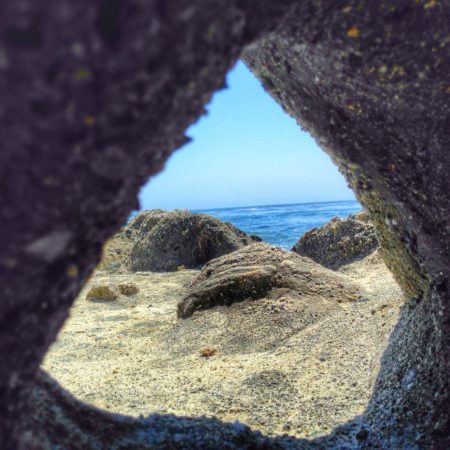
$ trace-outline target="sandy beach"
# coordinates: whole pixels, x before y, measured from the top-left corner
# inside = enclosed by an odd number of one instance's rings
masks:
[[[230,307],[219,307],[196,313],[190,319],[177,319],[176,308],[188,285],[197,275],[197,270],[181,270],[170,273],[140,272],[131,274],[110,274],[101,270],[95,273],[74,304],[70,317],[45,359],[42,367],[81,400],[107,410],[134,416],[144,416],[154,412],[191,416],[214,416],[226,421],[239,421],[268,434],[288,434],[300,437],[312,437],[330,432],[334,427],[362,413],[370,397],[379,362],[390,332],[396,321],[402,300],[401,292],[378,254],[374,253],[360,261],[342,267],[338,272],[344,282],[355,285],[362,292],[357,301],[339,303],[339,299],[329,298],[329,307],[313,320],[305,320],[305,306],[281,298],[266,298],[234,304]],[[86,294],[91,286],[104,283],[134,283],[140,291],[132,297],[121,296],[113,301],[86,301]],[[209,358],[200,354],[207,347],[216,351]]]

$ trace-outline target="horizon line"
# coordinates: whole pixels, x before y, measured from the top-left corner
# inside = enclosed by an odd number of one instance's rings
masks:
[[[220,207],[208,208],[192,209],[192,211],[202,211],[206,210],[210,211],[219,210],[231,209],[244,208],[259,208],[264,207],[285,206],[306,205],[322,203],[335,203],[350,202],[355,202],[359,203],[358,199],[348,199],[346,200],[337,200],[315,201],[304,202],[288,203],[271,204],[263,205],[249,205],[245,206],[241,205],[241,206]]]
[[[132,211],[135,212],[140,212],[148,210],[156,210],[158,209],[167,211],[176,210],[188,210],[193,212],[210,211],[231,209],[246,208],[257,208],[266,207],[285,206],[306,205],[322,203],[331,203],[354,202],[359,203],[358,199],[348,199],[344,200],[338,200],[316,201],[289,203],[269,204],[251,205],[243,206],[245,205],[235,206],[222,207],[206,208],[172,208],[168,209],[159,207],[151,208],[145,208]]]

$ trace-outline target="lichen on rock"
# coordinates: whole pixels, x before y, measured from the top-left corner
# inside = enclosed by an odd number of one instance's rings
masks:
[[[104,284],[98,285],[92,287],[88,292],[86,296],[86,300],[95,301],[113,301],[117,299],[120,295],[117,291],[116,287],[112,285],[108,284]]]

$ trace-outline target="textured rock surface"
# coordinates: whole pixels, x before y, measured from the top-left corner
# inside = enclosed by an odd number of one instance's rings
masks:
[[[86,295],[86,300],[97,301],[95,300],[106,301],[115,301],[118,297],[118,293],[116,287],[110,284],[105,284],[99,285],[94,286],[90,289]]]
[[[41,2],[8,0],[0,2],[0,112],[2,149],[0,153],[1,247],[0,286],[5,286],[0,311],[0,355],[0,447],[7,448],[31,447],[30,396],[41,360],[68,315],[73,300],[98,263],[103,243],[117,231],[137,204],[137,192],[149,176],[160,171],[169,154],[186,142],[185,131],[204,111],[204,106],[214,92],[224,86],[225,75],[245,45],[275,27],[290,1],[263,1],[258,4],[259,15],[254,15],[251,1],[204,2],[139,0],[102,2],[45,0]]]
[[[106,271],[110,273],[123,273],[129,271],[130,261],[130,257],[131,251],[134,241],[131,236],[133,235],[124,227],[110,239],[105,244],[102,251],[101,259],[97,267],[97,269]]]
[[[172,419],[134,422],[86,408],[49,383],[36,383],[42,358],[68,315],[71,303],[99,260],[102,244],[120,227],[137,203],[137,191],[149,176],[160,171],[168,155],[187,141],[184,132],[202,113],[213,92],[223,86],[225,73],[248,44],[245,60],[278,102],[317,138],[319,145],[332,156],[372,217],[386,262],[411,300],[406,303],[383,359],[372,399],[362,420],[365,431],[355,436],[359,421],[343,427],[321,441],[323,446],[340,445],[394,448],[448,448],[450,444],[450,384],[449,227],[450,156],[448,131],[450,124],[450,5],[444,1],[427,0],[412,2],[406,0],[358,2],[268,0],[255,3],[250,1],[197,0],[90,2],[3,0],[0,4],[0,133],[1,271],[2,301],[0,309],[0,443],[4,449],[55,446],[64,435],[66,446],[87,448],[119,446],[129,437],[128,446],[158,447],[164,429],[172,431],[170,445],[185,448],[244,448],[261,443],[275,447],[280,443],[252,434],[232,434],[235,430],[216,421]],[[312,448],[316,443],[289,443]]]
[[[320,316],[320,311],[335,297],[336,303],[344,301],[355,301],[359,295],[358,290],[347,282],[345,278],[326,269],[309,259],[267,244],[260,243],[251,245],[222,257],[213,260],[206,265],[188,289],[186,296],[181,300],[178,306],[178,317],[185,318],[191,316],[194,312],[219,306],[229,306],[233,303],[250,299],[254,300],[266,297],[279,297],[284,296],[296,298],[301,303],[305,296],[316,316]]]
[[[228,253],[254,242],[254,239],[229,223],[223,222],[209,215],[184,211],[157,212],[149,211],[140,214],[128,227],[129,231],[134,233],[134,242],[131,249],[129,266],[131,271],[173,271],[182,266],[189,268],[196,268],[200,267],[210,260]]]
[[[193,268],[199,268],[211,259],[233,251],[243,246],[261,240],[255,236],[249,236],[229,223],[223,222],[209,215],[178,210],[173,211],[149,210],[139,214],[105,244],[98,269],[105,270],[110,273],[125,273],[129,271],[174,271],[180,267]]]
[[[450,437],[449,385],[450,361],[449,253],[450,231],[448,227],[450,180],[449,140],[450,108],[450,21],[450,5],[446,2],[428,1],[411,3],[406,1],[335,4],[321,1],[317,3],[301,2],[278,30],[248,50],[244,58],[274,98],[314,136],[319,144],[335,161],[371,217],[387,264],[409,297],[385,355],[367,417],[368,435],[364,445],[394,448],[448,448]]]
[[[125,296],[130,297],[136,295],[139,291],[139,289],[137,285],[133,283],[122,283],[117,285],[117,287],[120,293]]]
[[[320,264],[331,269],[336,269],[341,266],[362,258],[374,251],[378,246],[374,228],[370,221],[368,214],[364,212],[353,214],[346,219],[334,218],[329,222],[321,227],[315,228],[307,232],[297,241],[292,250],[300,255],[309,257]]]
[[[85,295],[86,300],[95,301],[113,301],[118,299],[122,295],[126,297],[131,297],[135,295],[140,291],[137,285],[133,283],[122,283],[116,284],[113,282],[106,281],[105,283],[92,285]]]

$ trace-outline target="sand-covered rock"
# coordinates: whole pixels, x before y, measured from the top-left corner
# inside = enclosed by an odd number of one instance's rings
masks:
[[[130,253],[130,271],[154,271],[159,272],[176,270],[181,266],[188,268],[198,268],[210,260],[231,252],[247,245],[259,239],[248,235],[231,224],[205,214],[195,213],[188,211],[174,211],[166,212],[158,210],[143,212],[131,222],[128,228],[131,238],[135,240]]]
[[[336,302],[349,301],[355,300],[358,296],[357,290],[340,275],[324,268],[310,259],[263,243],[256,243],[249,246],[213,260],[206,264],[198,276],[189,287],[186,295],[178,305],[178,317],[185,318],[190,316],[196,311],[207,309],[217,306],[228,306],[235,302],[266,297],[278,296],[301,297],[316,298],[312,300],[320,310],[320,299],[326,298],[331,299],[335,298]]]
[[[121,296],[132,297],[138,294],[140,290],[138,286],[134,283],[128,282],[116,284],[112,281],[107,281],[100,284],[94,284],[87,292],[86,296],[86,300],[93,301],[112,301],[117,300]]]
[[[116,287],[111,284],[99,284],[101,285],[96,285],[91,288],[88,292],[86,296],[86,300],[96,301],[113,301],[117,299],[119,295]]]
[[[117,287],[120,293],[125,296],[130,297],[135,295],[139,292],[139,288],[136,284],[132,283],[122,283],[117,285]]]
[[[300,255],[309,257],[318,263],[331,269],[336,269],[368,255],[378,247],[378,243],[373,225],[371,224],[369,215],[364,211],[350,215],[347,219],[334,218],[323,226],[315,228],[307,232],[297,241],[292,250]]]

